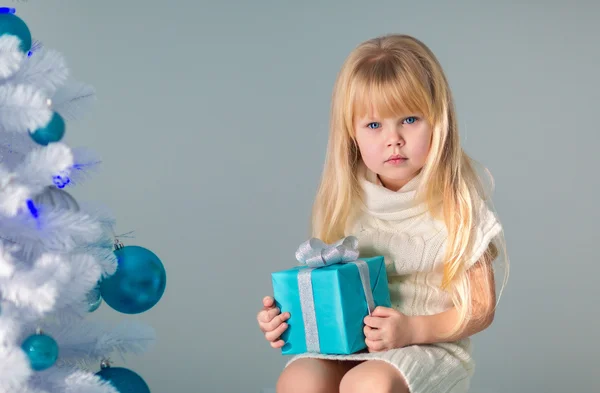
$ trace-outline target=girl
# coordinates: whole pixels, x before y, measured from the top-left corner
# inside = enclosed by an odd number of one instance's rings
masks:
[[[460,146],[454,104],[446,77],[434,54],[420,40],[404,35],[388,35],[366,41],[357,47],[344,63],[334,88],[328,149],[322,180],[315,200],[313,216],[313,236],[330,244],[349,234],[358,237],[361,257],[384,255],[386,263],[392,308],[379,307],[363,320],[367,351],[350,355],[303,354],[290,359],[277,383],[277,393],[362,392],[426,393],[467,392],[474,368],[469,337],[492,324],[496,302],[495,284],[492,263],[500,254],[503,243],[501,225],[486,203],[483,187],[469,158]],[[266,297],[257,318],[261,329],[274,349],[284,344],[280,337],[287,327],[288,311],[275,309],[273,297]]]

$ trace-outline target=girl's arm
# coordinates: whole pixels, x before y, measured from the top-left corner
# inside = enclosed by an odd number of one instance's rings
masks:
[[[493,273],[491,267],[486,269],[483,263],[490,263],[482,261],[475,264],[468,272],[471,284],[472,312],[473,316],[463,329],[456,333],[450,336],[447,335],[453,328],[457,322],[459,317],[458,309],[454,308],[438,314],[427,316],[417,316],[409,317],[409,322],[412,332],[412,344],[425,344],[456,341],[473,335],[484,330],[491,325],[494,318],[494,314],[496,299]],[[489,285],[482,285],[479,283],[489,283]]]

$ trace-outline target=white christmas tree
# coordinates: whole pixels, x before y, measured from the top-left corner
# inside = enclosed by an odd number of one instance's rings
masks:
[[[63,140],[67,121],[77,119],[94,98],[94,88],[71,80],[63,55],[32,40],[29,28],[12,8],[0,7],[0,393],[147,393],[149,388],[138,374],[124,367],[114,367],[105,361],[114,354],[143,353],[154,340],[152,327],[128,321],[116,327],[105,326],[85,318],[103,302],[117,311],[127,314],[143,313],[157,303],[164,292],[166,276],[160,260],[151,252],[143,247],[123,245],[114,234],[114,219],[104,210],[78,202],[65,190],[80,182],[99,162],[88,150],[69,147]]]

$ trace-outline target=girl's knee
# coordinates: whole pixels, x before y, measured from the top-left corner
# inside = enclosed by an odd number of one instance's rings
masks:
[[[406,383],[399,371],[393,366],[385,362],[376,360],[371,360],[361,364],[349,371],[341,380],[339,390],[340,393],[410,393]]]
[[[315,359],[305,358],[296,360],[286,367],[280,376],[277,382],[276,389],[276,393],[325,393],[338,392],[339,383],[343,375],[335,362],[321,359]]]

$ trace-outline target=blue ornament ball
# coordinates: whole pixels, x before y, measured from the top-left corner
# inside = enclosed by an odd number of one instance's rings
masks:
[[[114,252],[117,258],[117,268],[115,274],[100,281],[100,293],[106,304],[117,311],[127,314],[138,314],[148,310],[158,303],[166,288],[166,271],[161,261],[151,250],[138,246],[126,246],[117,248]]]
[[[143,378],[136,373],[126,368],[120,367],[105,367],[95,374],[100,377],[100,378],[108,382],[120,393],[150,393],[150,390]]]
[[[21,347],[25,352],[30,361],[32,369],[38,371],[44,370],[51,367],[57,360],[59,351],[57,343],[52,337],[45,334],[37,334],[29,336],[23,343]]]
[[[23,53],[28,53],[32,46],[32,37],[29,28],[23,20],[14,14],[14,8],[0,7],[0,36],[7,34],[17,36],[21,41],[20,48]]]
[[[65,122],[62,116],[55,111],[49,123],[44,127],[38,129],[30,133],[31,138],[40,145],[46,146],[50,143],[60,141],[63,137],[65,133]]]

